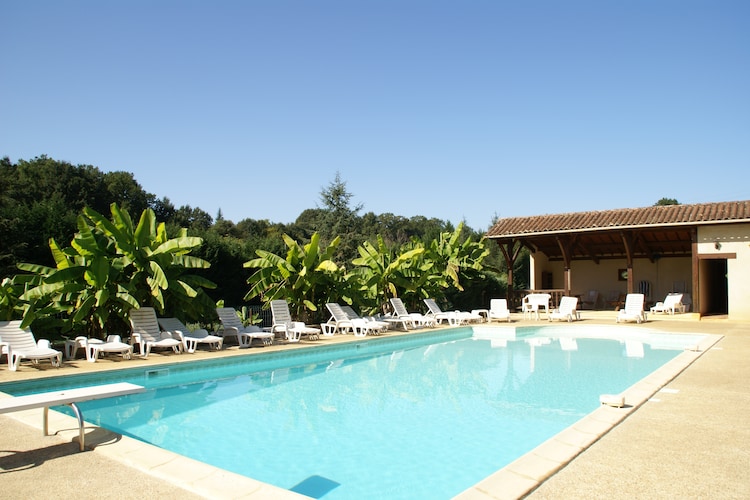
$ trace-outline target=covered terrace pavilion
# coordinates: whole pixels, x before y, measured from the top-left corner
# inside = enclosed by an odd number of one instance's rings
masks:
[[[530,251],[530,287],[533,291],[551,293],[555,305],[564,294],[582,296],[591,290],[599,291],[599,299],[594,309],[617,305],[613,300],[628,293],[643,292],[648,302],[655,302],[674,291],[688,294],[692,302],[692,311],[702,315],[731,315],[736,319],[750,318],[750,288],[741,277],[750,271],[750,201],[681,205],[658,205],[649,207],[520,217],[499,219],[485,235],[499,245],[509,269],[507,296],[511,304],[518,306],[523,295],[531,290],[513,290],[512,270],[524,247]]]

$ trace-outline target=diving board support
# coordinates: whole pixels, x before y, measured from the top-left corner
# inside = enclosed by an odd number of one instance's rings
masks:
[[[0,413],[6,413],[39,408],[43,408],[43,435],[48,437],[48,414],[50,406],[66,405],[70,406],[75,414],[79,428],[79,450],[83,452],[85,448],[84,433],[84,424],[83,415],[76,403],[94,400],[128,395],[145,392],[145,387],[124,382],[109,384],[41,393],[8,398],[0,399]]]

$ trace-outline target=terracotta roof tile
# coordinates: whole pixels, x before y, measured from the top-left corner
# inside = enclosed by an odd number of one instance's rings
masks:
[[[585,230],[628,228],[636,227],[694,225],[723,222],[750,222],[750,200],[742,201],[681,205],[669,205],[610,210],[508,218],[498,220],[487,233],[488,237],[507,237],[554,232],[573,232]]]

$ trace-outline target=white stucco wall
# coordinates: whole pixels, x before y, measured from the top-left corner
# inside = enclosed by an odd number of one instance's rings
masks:
[[[618,270],[626,268],[626,259],[603,259],[598,264],[590,260],[574,261],[571,265],[571,294],[585,296],[589,290],[599,291],[600,298],[599,307],[604,307],[607,300],[616,300],[619,295],[627,292],[627,281],[618,281]],[[664,299],[669,292],[676,291],[691,293],[692,262],[689,257],[672,258],[668,257],[652,262],[647,259],[636,259],[634,263],[634,277],[636,290],[640,281],[648,281],[651,286],[650,301],[655,302]],[[541,288],[541,275],[543,271],[552,272],[554,277],[554,288],[563,288],[563,277],[564,269],[561,261],[549,262],[545,255],[533,255],[531,265],[537,286],[532,288]]]
[[[727,260],[728,310],[730,319],[739,320],[750,320],[750,224],[719,224],[698,229],[698,256],[736,254],[736,258]]]

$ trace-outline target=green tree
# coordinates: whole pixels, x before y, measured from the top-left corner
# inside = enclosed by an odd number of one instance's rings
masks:
[[[207,230],[213,225],[213,218],[206,212],[198,208],[194,208],[188,205],[183,205],[174,212],[172,222],[181,227],[197,230]]]
[[[656,206],[674,205],[678,205],[680,204],[676,199],[672,198],[662,198],[653,205]]]
[[[238,307],[243,303],[247,288],[247,279],[250,274],[247,270],[243,269],[243,263],[253,256],[253,252],[248,241],[231,236],[223,236],[212,230],[196,233],[203,238],[203,245],[191,253],[211,263],[211,267],[203,272],[206,278],[217,284],[216,288],[206,292],[213,297],[215,301],[222,300],[230,307]],[[229,221],[223,221],[219,224],[223,224]]]
[[[345,262],[356,256],[356,247],[366,239],[362,236],[360,220],[358,213],[362,208],[361,204],[350,206],[353,195],[346,189],[346,182],[342,180],[339,172],[337,172],[333,181],[325,188],[321,190],[320,197],[322,204],[322,209],[318,214],[316,231],[320,233],[324,242],[329,242],[336,238],[340,238],[338,253],[335,257],[338,262]]]
[[[169,223],[173,221],[175,216],[176,210],[174,206],[171,202],[168,197],[163,197],[163,198],[155,200],[152,207],[155,213],[156,217],[158,221],[163,222]]]
[[[134,213],[141,213],[145,210],[153,205],[155,201],[155,196],[145,191],[135,179],[132,173],[121,171],[115,171],[104,174],[104,180],[109,194],[108,199],[110,203],[115,203],[122,209]],[[103,212],[104,207],[92,206],[97,211]]]
[[[73,165],[67,162],[57,161],[42,155],[29,161],[19,160],[15,165],[6,157],[0,161],[0,232],[0,276],[11,276],[17,272],[17,262],[32,262],[50,266],[55,265],[48,250],[48,242],[50,238],[60,241],[69,241],[77,229],[77,217],[86,206],[103,213],[113,202],[138,214],[153,202],[154,196],[144,191],[131,174],[124,172],[103,173],[96,167],[89,165]]]

